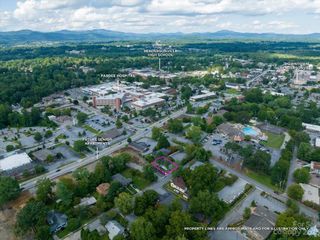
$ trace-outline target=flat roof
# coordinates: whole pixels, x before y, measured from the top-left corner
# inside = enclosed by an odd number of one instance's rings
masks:
[[[194,96],[193,96],[189,99],[193,100],[191,99],[195,100],[204,98],[211,97],[215,96],[217,94],[214,92],[209,92],[207,93],[202,94]]]
[[[320,126],[318,125],[310,124],[306,123],[302,123],[302,126],[306,127],[307,130],[316,131],[320,131]]]
[[[166,100],[159,98],[148,98],[146,99],[147,98],[139,100],[131,103],[134,105],[140,107],[144,107],[159,103],[163,102]]]
[[[303,201],[310,201],[315,203],[319,205],[320,203],[320,189],[314,186],[307,184],[300,183],[300,185],[304,190]]]
[[[28,164],[32,162],[32,159],[24,152],[22,153],[17,153],[6,157],[2,159],[0,159],[0,170],[3,171],[11,170],[18,167]]]

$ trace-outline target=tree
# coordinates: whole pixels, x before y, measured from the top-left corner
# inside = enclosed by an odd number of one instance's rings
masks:
[[[288,172],[290,165],[289,161],[284,160],[280,159],[277,161],[271,170],[271,179],[274,184],[281,184],[281,182],[285,181],[287,177],[288,173]]]
[[[207,163],[198,167],[193,170],[190,177],[186,180],[189,186],[192,193],[192,194],[196,195],[199,191],[206,190],[212,191],[214,189],[214,185],[218,177],[217,169],[213,167],[212,164]]]
[[[85,141],[83,140],[78,140],[74,142],[74,150],[78,152],[82,152],[87,151],[88,148]]]
[[[154,127],[152,129],[152,139],[156,141],[157,141],[162,134],[162,132],[160,128]]]
[[[45,178],[46,179],[42,179],[37,182],[37,187],[36,196],[37,200],[43,202],[47,204],[48,203],[53,200],[54,196],[52,189],[55,184],[49,179]]]
[[[7,145],[6,147],[6,151],[9,152],[13,151],[15,148],[13,145]]]
[[[192,95],[192,89],[187,85],[188,86],[183,86],[181,89],[181,98],[185,100],[189,100],[189,99]]]
[[[130,228],[130,236],[131,236],[133,240],[149,240],[154,238],[155,233],[155,229],[153,225],[149,222],[145,220],[146,219],[142,217],[138,217],[132,224]]]
[[[8,202],[15,199],[19,196],[21,191],[18,181],[10,177],[6,176],[0,176],[0,207],[1,207]]]
[[[73,189],[75,189],[75,186],[72,179],[64,178],[65,179],[61,179],[57,184],[57,188],[56,193],[57,198],[61,200],[62,204],[66,206],[70,206],[73,200],[73,196],[74,194]]]
[[[190,215],[184,212],[178,211],[176,211],[171,214],[169,221],[169,223],[166,227],[167,232],[166,237],[166,239],[177,239],[178,237],[185,236],[186,239],[206,239],[207,233],[206,231],[185,231],[184,228],[187,227],[196,227],[201,225],[193,222]]]
[[[161,134],[161,135],[158,140],[157,144],[156,149],[168,148],[170,145],[170,143],[165,135]]]
[[[40,132],[36,132],[34,135],[34,139],[38,142],[40,142],[42,140],[42,136]]]
[[[300,183],[309,183],[309,182],[311,178],[309,171],[307,168],[302,168],[295,170],[293,175],[295,182]]]
[[[117,198],[115,198],[115,206],[124,214],[128,214],[132,212],[133,208],[133,200],[132,196],[129,193],[123,192],[119,194]]]
[[[262,103],[263,101],[263,95],[261,89],[257,88],[253,88],[251,89],[246,91],[244,95],[245,95],[245,99],[247,102],[258,103]]]
[[[80,125],[84,124],[87,119],[88,119],[88,115],[82,112],[79,112],[76,117],[77,117],[78,124]]]
[[[212,152],[210,151],[208,151],[201,147],[197,147],[195,151],[194,152],[194,160],[204,162],[208,162],[211,156],[212,156]]]
[[[243,218],[245,219],[249,219],[251,214],[251,211],[249,207],[247,207],[244,209]]]
[[[183,125],[181,120],[177,119],[169,119],[168,123],[167,124],[167,125],[169,132],[174,133],[179,133],[183,131]]]
[[[297,155],[299,159],[309,161],[311,152],[312,152],[312,146],[308,143],[302,142],[299,146]]]
[[[194,143],[199,143],[201,139],[201,136],[202,132],[200,127],[196,126],[192,126],[187,130],[186,135],[186,137],[190,139]]]
[[[290,186],[289,187],[287,191],[288,196],[293,199],[296,200],[300,201],[302,199],[304,192],[303,188],[298,184],[293,184]]]
[[[219,220],[220,217],[222,217],[223,211],[223,202],[220,201],[215,193],[211,193],[207,190],[203,190],[205,191],[199,191],[196,196],[192,197],[190,201],[190,212],[193,213],[200,213],[204,214],[205,217],[209,218],[211,217],[215,219],[213,220]]]
[[[144,195],[138,196],[136,197],[134,207],[134,211],[135,215],[140,216],[144,214],[147,210],[150,207],[154,207],[158,200],[158,193],[153,190],[147,190],[147,191],[142,194]]]
[[[143,170],[143,174],[144,178],[151,182],[153,182],[157,180],[157,176],[154,172],[154,170],[152,166],[151,165],[147,165],[145,166],[144,166]]]
[[[29,201],[25,206],[17,215],[16,222],[16,229],[19,234],[24,234],[30,230],[31,230],[36,233],[36,228],[39,227],[43,226],[45,223],[47,213],[47,209],[44,203],[36,201]]]
[[[36,239],[39,240],[48,240],[52,239],[50,232],[50,227],[48,226],[41,226],[37,228]]]
[[[245,166],[254,171],[257,171],[261,173],[267,173],[269,170],[271,158],[271,155],[263,151],[259,150],[254,153],[254,154],[247,158],[245,158],[244,163]]]
[[[53,134],[51,130],[47,130],[44,135],[45,138],[48,138],[52,136]]]
[[[116,123],[115,123],[117,128],[120,129],[118,128],[122,128],[123,125],[120,119],[121,118],[117,118]]]

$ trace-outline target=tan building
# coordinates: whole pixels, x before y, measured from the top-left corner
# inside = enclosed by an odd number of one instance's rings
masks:
[[[124,101],[125,94],[110,94],[112,95],[102,96],[93,96],[92,100],[93,106],[93,107],[104,106],[109,106],[114,108],[118,111],[119,111]]]

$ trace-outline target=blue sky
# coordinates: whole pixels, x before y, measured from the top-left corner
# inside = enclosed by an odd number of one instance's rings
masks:
[[[7,0],[1,0],[0,3],[0,11],[3,10],[14,10],[16,7],[16,0],[11,0],[5,1]]]
[[[105,29],[130,32],[211,32],[221,30],[230,30],[247,32],[305,33],[320,32],[320,0],[0,0],[0,31],[5,31],[27,29],[42,31],[53,31],[65,29],[74,30],[97,29]]]

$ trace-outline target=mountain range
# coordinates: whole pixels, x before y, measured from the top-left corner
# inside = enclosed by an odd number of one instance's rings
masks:
[[[195,33],[149,33],[145,34],[137,33],[129,33],[99,29],[94,30],[78,31],[65,30],[53,32],[41,32],[28,30],[24,30],[7,32],[0,32],[0,44],[16,44],[42,42],[63,42],[67,41],[72,42],[85,42],[89,41],[94,42],[122,41],[129,40],[151,40],[166,39],[170,40],[179,39],[194,39],[211,40],[218,39],[216,40],[229,39],[254,40],[277,41],[320,41],[320,33],[304,34],[288,34],[266,33],[244,33],[225,30],[215,32]]]

